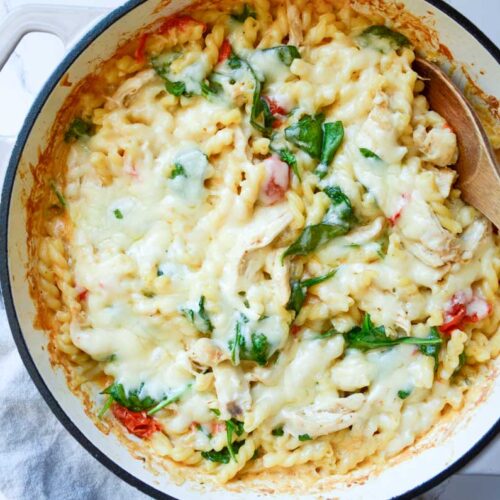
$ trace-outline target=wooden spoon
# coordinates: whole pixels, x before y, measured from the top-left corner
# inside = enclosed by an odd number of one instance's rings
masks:
[[[416,57],[413,66],[414,70],[424,79],[426,88],[424,92],[431,108],[445,118],[457,136],[459,153],[456,169],[459,176],[458,183],[464,200],[484,214],[496,227],[500,229],[500,170],[488,139],[478,117],[464,96],[458,88],[440,68],[424,59]]]

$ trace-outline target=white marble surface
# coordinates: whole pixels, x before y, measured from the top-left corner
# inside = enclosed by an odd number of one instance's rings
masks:
[[[0,443],[0,497],[11,498],[104,498],[111,500],[122,498],[145,498],[135,490],[122,483],[102,466],[87,455],[62,428],[41,400],[21,366],[8,332],[3,306],[0,300],[0,360],[4,361],[3,355],[8,356],[9,360],[19,366],[19,383],[25,387],[35,401],[41,419],[49,421],[54,433],[58,435],[65,445],[58,448],[62,456],[59,465],[66,463],[64,453],[68,454],[67,464],[71,463],[70,454],[81,454],[81,466],[94,477],[99,477],[103,488],[100,495],[82,485],[80,489],[73,490],[53,485],[49,488],[27,488],[26,484],[16,484],[15,469],[6,463],[9,456]],[[7,158],[6,147],[2,145],[2,138],[13,137],[18,133],[27,112],[36,94],[64,54],[64,46],[56,37],[48,34],[34,33],[24,38],[5,67],[0,73],[0,175]],[[500,498],[500,439],[496,443],[488,448],[459,474],[450,480],[445,485],[425,495],[426,499],[439,498],[446,500],[467,500],[474,495],[483,500]],[[447,0],[480,28],[496,45],[500,46],[500,31],[497,26],[500,15],[500,0]],[[41,0],[45,4],[64,4],[107,7],[111,8],[125,2],[121,0]],[[0,24],[8,11],[20,5],[37,3],[32,0],[0,0]],[[66,486],[78,485],[82,475],[81,471],[68,467],[65,472]],[[8,473],[15,476],[8,482],[2,481],[1,477]],[[0,376],[5,375],[2,371],[4,365],[0,364]],[[17,446],[21,447],[26,444],[18,441]],[[0,392],[0,406],[3,397]]]

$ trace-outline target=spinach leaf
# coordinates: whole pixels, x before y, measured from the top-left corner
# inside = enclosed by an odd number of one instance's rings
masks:
[[[335,269],[324,275],[318,277],[306,279],[302,281],[298,280],[291,280],[290,284],[291,288],[291,293],[285,309],[294,311],[297,317],[305,300],[308,288],[325,281],[334,276],[337,270]]]
[[[135,412],[146,410],[157,404],[157,401],[148,396],[141,398],[140,395],[143,385],[141,385],[138,389],[131,391],[127,394],[122,384],[115,382],[104,390],[101,394],[107,394],[116,402],[132,411],[137,411]]]
[[[182,96],[180,95],[190,96],[191,94],[186,91],[186,86],[184,82],[180,81],[174,81],[170,80],[169,75],[169,71],[171,63],[179,56],[177,53],[167,54],[166,56],[158,57],[151,59],[151,64],[156,73],[164,80],[166,91],[175,96]]]
[[[204,459],[214,462],[226,464],[230,462],[231,455],[228,447],[224,447],[219,451],[212,450],[210,451],[202,451],[201,454]],[[232,451],[234,455],[236,454],[243,445],[245,441],[238,441],[232,444]]]
[[[51,181],[50,184],[51,190],[53,191],[57,198],[59,203],[63,209],[67,207],[67,203],[64,197],[57,187],[55,183],[56,182]]]
[[[170,175],[170,179],[174,179],[179,176],[187,177],[187,175],[185,169],[183,165],[177,162],[176,162],[172,171]]]
[[[367,47],[369,46],[384,53],[388,52],[388,49],[396,50],[402,47],[406,47],[411,45],[409,40],[406,36],[383,25],[374,25],[365,29],[358,37],[359,43],[362,47]]]
[[[323,137],[320,163],[315,171],[319,178],[321,179],[325,177],[329,166],[333,160],[333,159],[343,140],[344,134],[344,129],[341,121],[334,122],[323,123]]]
[[[223,89],[222,85],[219,83],[208,79],[208,80],[205,81],[201,83],[201,92],[203,97],[208,98],[212,97],[221,93]]]
[[[221,414],[220,410],[215,408],[210,408],[210,411],[216,415],[216,416],[220,416]]]
[[[379,248],[377,251],[378,256],[382,259],[384,259],[387,254],[388,249],[389,245],[389,235],[386,231],[377,242],[379,246]]]
[[[409,390],[399,390],[398,393],[398,397],[403,400],[407,398],[411,393],[413,391]]]
[[[370,150],[366,148],[359,148],[360,153],[366,158],[371,159],[376,159],[374,160],[382,161],[382,160],[377,154]]]
[[[282,259],[291,255],[307,255],[337,237],[347,234],[356,221],[350,200],[342,191],[340,187],[335,186],[325,188],[324,192],[328,195],[332,202],[330,207],[321,223],[313,225],[306,226],[298,238],[284,253]]]
[[[227,63],[231,70],[232,69],[237,69],[241,68],[242,64],[242,60],[233,52],[231,52],[231,56],[227,59]]]
[[[113,213],[115,217],[115,218],[120,220],[123,219],[123,215],[121,211],[119,209],[115,209],[113,212]]]
[[[311,157],[319,160],[321,157],[321,153],[323,137],[322,125],[323,121],[322,115],[318,115],[314,117],[310,115],[304,115],[298,122],[290,126],[285,129],[285,138],[296,146],[310,155]]]
[[[283,148],[276,151],[279,155],[281,160],[291,167],[292,170],[299,180],[300,181],[302,180],[298,169],[297,159],[291,150],[287,148]]]
[[[244,23],[245,22],[247,18],[251,17],[255,19],[257,19],[256,12],[252,10],[251,9],[248,4],[244,4],[242,11],[239,13],[235,13],[231,14],[231,18],[240,23]]]
[[[284,431],[283,427],[278,427],[274,429],[273,429],[271,433],[273,436],[280,437],[284,435]]]
[[[198,307],[198,312],[191,309],[182,309],[181,311],[184,315],[195,327],[199,331],[204,334],[208,334],[212,333],[214,328],[209,316],[205,308],[205,297],[201,296],[199,300]]]
[[[299,51],[296,46],[290,45],[282,45],[274,47],[263,49],[265,51],[273,51],[277,53],[278,57],[286,66],[290,66],[292,64],[293,60],[297,58],[301,58]]]
[[[336,335],[340,335],[342,334],[335,329],[333,327],[327,331],[316,336],[315,339],[322,340],[330,338]]]
[[[191,382],[184,387],[175,391],[170,395],[162,400],[146,413],[149,415],[153,415],[165,407],[175,402],[179,401],[184,394],[193,386]]]
[[[243,434],[244,430],[243,422],[238,421],[233,418],[230,420],[226,421],[226,428],[227,446],[229,454],[234,461],[237,462],[237,458],[236,456],[237,450],[235,451],[234,447],[236,443],[233,444],[232,439],[234,432],[237,436],[241,436]]]
[[[303,434],[298,436],[299,441],[305,441],[312,440],[312,437],[308,434]]]
[[[441,337],[436,337],[432,335],[426,338],[406,337],[392,338],[386,335],[384,326],[375,327],[372,322],[369,314],[366,313],[361,327],[355,327],[344,335],[347,347],[358,349],[364,352],[374,349],[391,347],[400,344],[409,344],[418,345],[421,352],[427,355],[434,356],[435,351],[439,352],[442,341]]]
[[[91,136],[94,131],[94,127],[91,122],[78,117],[74,119],[65,133],[64,137],[64,141],[67,143],[86,137]]]
[[[467,362],[467,357],[464,351],[459,355],[459,361],[458,365],[454,371],[454,375],[460,372],[460,371]]]
[[[435,362],[434,365],[434,370],[437,371],[439,362],[439,354],[442,344],[443,340],[437,328],[433,326],[427,339],[436,341],[432,344],[424,344],[419,346],[419,351],[426,355],[433,357]]]
[[[269,358],[271,349],[268,339],[264,334],[256,332],[252,332],[250,336],[250,346],[247,346],[247,344],[243,330],[248,322],[248,318],[242,314],[236,324],[236,328],[235,337],[229,341],[228,345],[231,352],[231,359],[233,363],[237,365],[242,360],[253,361],[262,366],[266,364]]]

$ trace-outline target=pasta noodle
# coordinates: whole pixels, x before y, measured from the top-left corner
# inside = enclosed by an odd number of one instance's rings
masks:
[[[210,478],[222,484],[242,475],[314,465],[325,474],[346,474],[367,459],[384,460],[406,448],[433,426],[447,406],[460,409],[477,372],[500,352],[499,242],[488,221],[461,200],[453,167],[457,157],[457,138],[443,118],[428,108],[423,83],[411,68],[414,52],[405,36],[357,14],[347,3],[339,9],[326,0],[257,1],[207,10],[191,10],[170,20],[121,49],[120,56],[105,63],[95,81],[74,97],[74,113],[49,160],[52,182],[39,187],[43,201],[33,214],[34,288],[56,358],[86,386],[99,407],[95,411],[111,425],[143,439],[140,447],[192,470],[200,481]]]

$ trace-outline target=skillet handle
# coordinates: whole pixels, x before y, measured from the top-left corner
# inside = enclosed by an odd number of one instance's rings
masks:
[[[0,71],[23,37],[30,32],[44,32],[53,34],[60,38],[66,47],[71,45],[72,40],[77,40],[80,32],[86,29],[110,10],[109,8],[62,5],[29,4],[21,6],[11,10],[0,23]],[[7,162],[14,144],[15,137],[0,135],[0,187],[3,180]]]
[[[25,35],[31,32],[44,32],[53,34],[60,38],[65,46],[69,45],[71,40],[76,40],[79,32],[89,27],[88,26],[110,10],[105,8],[64,5],[57,5],[32,4],[21,6],[11,10],[0,24],[0,70],[2,69],[9,57],[13,52],[20,41]]]

